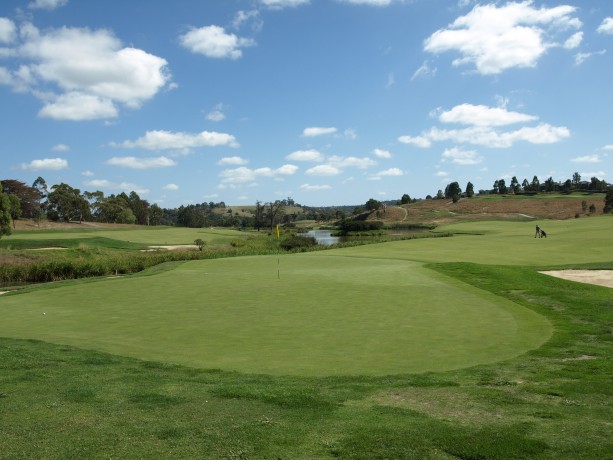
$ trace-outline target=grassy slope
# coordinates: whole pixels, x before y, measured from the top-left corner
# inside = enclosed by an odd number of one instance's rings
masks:
[[[531,240],[532,223],[522,227],[517,240],[494,224],[462,228],[466,231],[488,233],[486,237],[469,236],[369,246],[366,260],[387,257],[439,261],[429,268],[534,310],[548,318],[556,329],[552,338],[539,349],[506,361],[457,371],[381,377],[294,378],[244,374],[176,367],[42,343],[1,339],[0,346],[0,450],[5,458],[171,458],[514,458],[606,458],[613,449],[610,422],[613,418],[611,334],[613,303],[609,289],[562,281],[533,272],[538,265],[590,264],[594,267],[612,268],[609,218],[576,221],[593,227],[587,232],[561,231],[548,223],[543,226],[553,234],[551,240]],[[430,243],[454,240],[454,246],[429,247]],[[316,253],[304,257],[326,257],[332,253]],[[358,257],[357,249],[345,250]],[[482,265],[463,261],[487,262]]]

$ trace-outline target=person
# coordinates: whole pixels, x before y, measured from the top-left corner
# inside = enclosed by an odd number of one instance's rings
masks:
[[[541,230],[538,224],[537,223],[536,228],[535,239],[538,235],[539,238],[541,235]]]

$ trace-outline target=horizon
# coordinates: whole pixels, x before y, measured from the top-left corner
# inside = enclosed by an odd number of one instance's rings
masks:
[[[564,181],[578,171],[584,181],[593,177],[610,182],[613,164],[610,108],[613,104],[609,80],[613,67],[607,49],[613,42],[613,3],[593,0],[588,8],[575,1],[382,0],[240,0],[203,2],[187,0],[171,5],[161,1],[132,0],[120,3],[91,0],[85,4],[70,0],[7,0],[0,7],[0,122],[3,126],[2,175],[31,185],[41,175],[49,186],[63,182],[82,191],[102,191],[106,195],[135,191],[141,198],[167,209],[213,201],[246,206],[290,198],[309,207],[354,206],[338,204],[398,200],[405,194],[420,200],[457,181],[463,190],[470,181],[476,190],[490,190],[495,180],[529,179]]]

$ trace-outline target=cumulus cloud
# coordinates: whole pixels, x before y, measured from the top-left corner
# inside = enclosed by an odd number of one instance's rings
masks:
[[[378,164],[375,160],[367,157],[360,158],[352,156],[347,157],[335,156],[331,156],[328,160],[329,164],[338,168],[355,167],[359,169],[366,169],[370,167],[375,166]]]
[[[259,0],[259,3],[269,8],[274,9],[282,9],[288,7],[294,7],[302,5],[309,4],[311,0]]]
[[[276,169],[272,169],[268,167],[253,169],[242,167],[222,171],[219,175],[222,185],[229,185],[253,182],[259,177],[278,178],[295,174],[299,167],[287,164]]]
[[[113,192],[119,191],[128,193],[133,191],[140,195],[146,195],[149,193],[149,189],[141,187],[137,185],[132,183],[126,182],[117,183],[109,181],[105,179],[98,179],[85,182],[84,185]]]
[[[501,126],[518,123],[522,123],[536,120],[539,118],[535,116],[505,110],[507,108],[494,108],[482,105],[474,105],[465,103],[454,107],[450,110],[442,112],[439,116],[439,120],[444,123],[454,123],[477,126]]]
[[[219,165],[244,165],[248,163],[248,160],[242,158],[238,156],[234,156],[230,157],[225,157],[221,159],[216,163]]]
[[[193,28],[185,34],[179,37],[180,43],[186,48],[194,53],[201,54],[207,57],[214,58],[224,58],[237,59],[242,57],[242,49],[246,47],[255,46],[255,41],[248,38],[242,38],[231,33],[227,33],[223,27],[212,25],[199,28]]]
[[[534,144],[545,144],[556,143],[571,136],[570,130],[566,127],[558,127],[545,123],[540,123],[535,126],[526,126],[510,131],[505,131],[498,128],[508,125],[538,120],[538,117],[517,112],[509,111],[505,108],[493,108],[481,105],[463,104],[455,107],[448,111],[440,111],[438,118],[440,122],[468,125],[468,127],[459,129],[442,129],[438,127],[433,127],[417,136],[404,135],[398,138],[399,142],[424,148],[428,148],[435,142],[451,141],[460,144],[469,144],[485,146],[491,148],[507,148],[520,141],[524,141]]]
[[[18,92],[28,91],[48,103],[40,112],[40,116],[58,119],[76,120],[117,117],[117,103],[132,108],[139,108],[143,103],[156,95],[170,80],[166,60],[133,47],[123,47],[121,41],[108,30],[95,30],[65,27],[40,31],[34,25],[27,23],[21,26],[19,36],[20,40],[12,50],[17,68],[10,71],[10,80],[2,79],[4,83],[9,84]]]
[[[84,171],[80,174],[86,177],[93,177],[94,175],[94,173],[92,171],[88,170]]]
[[[388,159],[392,158],[392,154],[388,151],[377,148],[373,150],[373,153],[376,157],[381,158]]]
[[[605,18],[597,29],[598,34],[599,33],[606,34],[613,34],[613,17],[608,17],[606,18]]]
[[[206,115],[206,119],[210,121],[217,122],[223,121],[226,117],[224,112],[223,111],[223,104],[219,103]]]
[[[394,0],[338,0],[339,2],[344,3],[356,5],[379,6],[389,6],[392,2]]]
[[[577,32],[565,41],[563,47],[567,49],[574,49],[578,47],[581,43],[583,39],[583,32]]]
[[[173,160],[163,156],[157,157],[139,158],[131,156],[126,157],[114,157],[105,162],[110,165],[134,169],[143,169],[162,168],[176,166],[176,162]]]
[[[320,162],[324,157],[322,153],[318,151],[313,149],[307,150],[301,150],[295,151],[286,156],[286,159],[293,161]]]
[[[36,0],[28,3],[28,8],[33,9],[43,9],[52,10],[65,5],[68,3],[68,0]]]
[[[175,191],[179,189],[179,186],[175,184],[171,183],[166,185],[163,188],[164,190]]]
[[[405,144],[413,145],[420,148],[428,148],[432,146],[432,141],[428,137],[424,136],[415,136],[403,135],[398,138],[398,141]]]
[[[57,96],[53,102],[48,103],[38,112],[38,116],[42,118],[49,118],[59,120],[81,121],[114,118],[118,116],[118,110],[110,99],[78,92],[71,92]]]
[[[388,169],[377,173],[373,176],[380,178],[385,177],[395,177],[402,176],[405,174],[404,173],[401,169],[397,168],[390,168]]]
[[[561,46],[557,41],[564,32],[570,29],[579,29],[583,24],[573,15],[577,8],[569,5],[562,5],[550,8],[545,7],[535,8],[532,0],[520,2],[508,2],[501,6],[495,4],[477,5],[467,14],[458,18],[446,28],[438,30],[424,41],[424,50],[434,54],[439,54],[450,51],[459,53],[460,57],[452,61],[455,66],[472,64],[478,73],[486,75],[491,74],[498,74],[508,69],[517,67],[521,68],[534,67],[550,47]],[[579,37],[575,35],[568,44],[575,44]]]
[[[13,42],[17,36],[17,29],[14,23],[10,20],[8,18],[0,17],[0,43],[8,44]]]
[[[229,134],[205,131],[195,134],[180,132],[173,132],[161,130],[156,130],[152,131],[147,131],[145,135],[133,141],[127,140],[121,143],[111,143],[112,146],[126,148],[138,148],[150,150],[185,149],[203,147],[226,146],[239,147],[235,137]]]
[[[51,170],[56,171],[65,169],[69,166],[67,160],[60,158],[54,158],[50,159],[40,159],[34,160],[29,163],[22,163],[20,167],[24,170],[34,171]]]
[[[579,66],[580,65],[588,59],[594,56],[601,56],[606,54],[606,49],[605,49],[598,51],[594,52],[582,53],[577,53],[575,56],[575,65]]]
[[[598,163],[602,162],[598,154],[592,154],[594,155],[590,155],[582,156],[571,159],[572,162],[579,163]]]
[[[307,184],[302,184],[299,188],[301,190],[309,192],[310,191],[319,191],[332,189],[330,185],[313,185],[306,183]]]
[[[443,162],[450,161],[455,164],[462,165],[474,165],[479,164],[483,161],[483,157],[479,156],[477,152],[472,150],[464,150],[456,147],[449,149],[445,149],[442,155]]]
[[[70,151],[70,147],[68,145],[64,144],[58,144],[54,146],[53,146],[51,150],[57,152],[66,152]]]
[[[308,127],[303,130],[303,137],[315,137],[329,134],[333,134],[337,132],[337,128],[333,127]]]
[[[319,165],[309,169],[305,172],[307,175],[322,176],[333,176],[337,175],[341,173],[340,169],[334,166],[330,165]]]

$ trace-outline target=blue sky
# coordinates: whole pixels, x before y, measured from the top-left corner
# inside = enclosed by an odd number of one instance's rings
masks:
[[[613,3],[609,0],[558,1],[386,0],[131,0],[1,0],[0,11],[0,177],[31,183],[41,175],[49,186],[63,182],[83,191],[103,191],[106,195],[134,191],[147,200],[167,208],[212,201],[235,205],[293,197],[300,204],[315,206],[365,203],[369,199],[425,198],[457,180],[463,190],[469,180],[477,190],[492,188],[495,179],[532,179],[564,181],[578,171],[585,181],[593,177],[613,182],[613,90]]]

